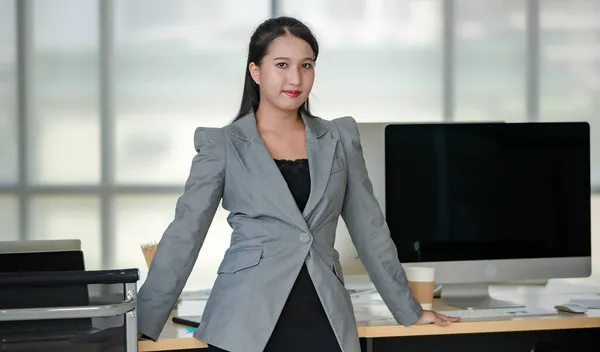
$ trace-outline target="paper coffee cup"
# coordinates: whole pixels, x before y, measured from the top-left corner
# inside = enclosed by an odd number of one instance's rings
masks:
[[[421,305],[423,309],[431,310],[433,305],[433,299],[435,276],[435,269],[430,267],[408,267],[404,269],[411,289],[412,295]]]

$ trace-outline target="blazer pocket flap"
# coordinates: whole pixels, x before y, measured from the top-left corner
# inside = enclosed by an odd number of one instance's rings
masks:
[[[260,261],[262,253],[262,248],[245,248],[241,249],[237,249],[232,251],[226,252],[223,260],[218,269],[218,273],[233,273],[238,271],[244,269],[257,265]]]

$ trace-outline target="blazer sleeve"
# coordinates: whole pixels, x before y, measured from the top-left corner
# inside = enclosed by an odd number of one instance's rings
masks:
[[[396,246],[390,236],[390,232],[378,202],[374,196],[372,184],[368,175],[362,149],[357,123],[352,117],[342,117],[332,121],[338,126],[341,141],[345,151],[347,166],[347,186],[341,214],[348,229],[359,256],[376,288],[397,322],[405,326],[412,325],[421,317],[423,311],[420,304],[413,297],[404,271],[398,258]]]
[[[168,318],[171,311],[182,291],[194,265],[223,194],[225,166],[225,139],[223,131],[217,128],[204,128],[200,127],[195,130],[194,140],[197,154],[193,158],[189,175],[185,183],[184,191],[176,203],[174,219],[168,226],[159,242],[146,279],[139,291],[137,301],[138,331],[153,340],[157,340]]]

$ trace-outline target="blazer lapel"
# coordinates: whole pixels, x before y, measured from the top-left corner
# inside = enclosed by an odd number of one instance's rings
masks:
[[[233,145],[238,155],[240,161],[246,171],[259,188],[276,207],[280,210],[300,229],[306,232],[311,232],[302,214],[297,206],[286,182],[258,132],[254,114],[250,113],[233,123],[231,132],[236,138],[232,138]]]
[[[337,139],[323,138],[329,130],[318,120],[303,114],[302,117],[306,126],[306,145],[308,156],[311,181],[311,188],[308,200],[303,213],[300,212],[286,182],[258,132],[254,113],[250,113],[233,123],[230,133],[237,138],[232,138],[233,145],[244,168],[259,188],[277,208],[281,210],[300,230],[311,232],[305,219],[314,209],[322,198],[328,182],[337,143]]]
[[[309,165],[311,181],[311,190],[308,200],[303,213],[305,219],[314,209],[321,199],[327,185],[329,178],[336,146],[338,140],[330,138],[321,138],[326,135],[328,129],[317,119],[302,115],[307,128],[306,135],[306,145],[309,161]]]

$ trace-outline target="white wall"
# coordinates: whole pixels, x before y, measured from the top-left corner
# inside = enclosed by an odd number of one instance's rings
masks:
[[[385,188],[384,155],[384,130],[387,123],[359,123],[359,131],[361,138],[365,160],[369,176],[372,182],[374,193],[384,214],[385,214]],[[350,236],[344,222],[340,219],[335,247],[340,253],[340,260],[343,267],[344,274],[363,274],[366,272],[364,267],[361,262],[357,257],[357,252],[351,241]]]

